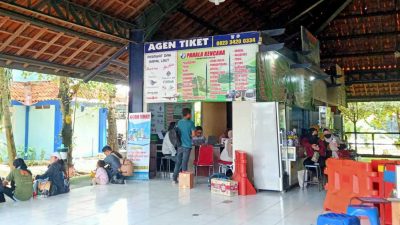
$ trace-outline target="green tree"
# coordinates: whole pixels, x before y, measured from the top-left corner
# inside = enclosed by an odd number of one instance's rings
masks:
[[[72,164],[73,138],[72,115],[71,102],[75,93],[76,93],[77,87],[72,79],[65,77],[59,77],[59,98],[61,102],[62,122],[63,120],[61,135],[62,139],[62,143],[68,150],[67,157],[68,163],[71,167]]]
[[[353,129],[355,141],[357,144],[357,124],[360,120],[364,120],[371,115],[371,113],[367,108],[365,103],[356,102],[352,102],[347,104],[347,107],[339,106],[339,109],[346,120],[350,121],[353,125]]]
[[[10,96],[10,88],[11,74],[11,70],[0,67],[0,121],[3,121],[4,128],[6,133],[7,148],[9,165],[11,167],[14,160],[16,156],[16,150],[13,133],[12,123],[11,119],[10,104],[11,99]]]
[[[400,128],[400,102],[370,102],[367,107],[368,109],[372,111],[373,115],[373,117],[371,121],[371,125],[376,128],[379,129],[386,129],[387,124],[388,120],[394,118],[396,121],[398,129]]]

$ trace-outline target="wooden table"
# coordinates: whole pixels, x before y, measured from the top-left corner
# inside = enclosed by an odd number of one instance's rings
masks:
[[[390,198],[387,200],[391,201],[392,211],[392,225],[400,225],[400,198]]]

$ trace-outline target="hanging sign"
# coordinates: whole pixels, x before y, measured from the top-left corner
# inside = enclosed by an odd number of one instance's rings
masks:
[[[151,113],[130,113],[128,117],[128,127],[127,150],[127,159],[131,160],[134,166],[134,170],[133,179],[141,180],[145,180],[149,179],[149,172],[150,150],[151,122]]]
[[[260,38],[259,32],[248,32],[242,33],[195,38],[186,40],[175,40],[160,42],[145,43],[145,99],[146,103],[167,102],[210,101],[219,102],[232,101],[255,100],[256,94],[256,55]]]

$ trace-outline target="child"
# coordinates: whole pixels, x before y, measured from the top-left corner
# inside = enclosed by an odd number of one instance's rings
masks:
[[[92,184],[94,185],[98,184],[99,185],[103,185],[108,184],[109,180],[109,178],[106,169],[104,168],[106,165],[105,161],[103,160],[99,160],[97,163],[97,167],[96,171],[95,176],[92,180]]]

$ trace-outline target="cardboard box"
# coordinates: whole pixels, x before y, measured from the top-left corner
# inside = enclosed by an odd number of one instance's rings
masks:
[[[236,181],[223,179],[222,179],[215,178],[211,180],[211,191],[212,193],[217,194],[228,196],[237,196],[238,194],[238,184]]]
[[[183,172],[179,173],[179,188],[186,189],[192,189],[194,186],[194,173],[192,172]]]

